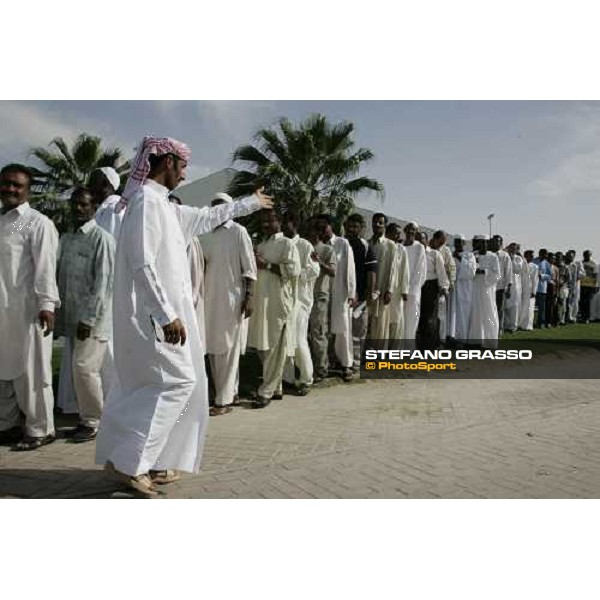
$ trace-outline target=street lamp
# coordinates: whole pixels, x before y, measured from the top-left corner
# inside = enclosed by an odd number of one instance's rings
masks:
[[[494,213],[487,215],[487,218],[489,222],[489,234],[490,240],[492,237],[492,219],[493,219],[495,215]]]

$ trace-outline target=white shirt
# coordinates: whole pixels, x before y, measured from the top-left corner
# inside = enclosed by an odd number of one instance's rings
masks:
[[[251,240],[246,228],[230,220],[210,233],[204,235],[200,238],[205,258],[205,291],[206,350],[207,354],[224,354],[234,347],[243,319],[241,308],[245,295],[245,279],[257,280],[257,269]]]
[[[512,274],[513,269],[512,264],[513,264],[511,258],[509,254],[503,250],[499,250],[496,254],[498,258],[500,271],[500,279],[497,284],[496,289],[498,290],[502,290],[508,287],[508,285],[512,283]]]
[[[446,290],[449,290],[449,281],[446,272],[441,254],[438,250],[433,249],[429,247],[424,248],[426,252],[427,272],[426,281],[438,279],[438,286]]]
[[[425,248],[420,242],[415,241],[410,245],[405,245],[404,247],[407,253],[409,268],[409,294],[416,296],[420,296],[421,292],[421,286],[425,283],[427,274],[427,264]]]
[[[111,195],[99,206],[96,212],[95,219],[97,224],[113,236],[116,242],[118,240],[121,224],[125,213],[125,209],[121,209],[119,212],[115,212],[115,208],[121,199],[119,195]]]
[[[287,350],[293,352],[295,348],[295,329],[292,322],[293,311],[295,299],[296,280],[300,273],[300,261],[296,244],[280,232],[273,235],[267,240],[258,245],[257,252],[266,262],[278,265],[282,275],[277,275],[270,270],[260,269],[258,274],[254,300],[254,310],[250,318],[248,337],[248,345],[260,350],[267,350],[275,348],[280,338],[282,329],[286,325],[287,343]]]
[[[314,300],[314,284],[320,273],[320,266],[318,262],[311,257],[315,249],[309,241],[296,235],[292,240],[297,246],[301,269],[298,281],[297,300],[303,308],[310,313]]]
[[[31,207],[28,202],[0,215],[0,336],[3,341],[0,345],[0,380],[13,380],[24,373],[32,336],[32,328],[37,327],[38,313],[43,310],[53,312],[60,304],[55,275],[58,244],[58,233],[52,221]]]

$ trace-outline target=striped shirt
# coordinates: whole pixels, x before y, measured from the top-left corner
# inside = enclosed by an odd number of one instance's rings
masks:
[[[55,328],[58,336],[76,337],[78,322],[92,327],[92,336],[101,339],[107,339],[112,336],[112,298],[115,244],[112,236],[102,228],[92,219],[79,228],[76,232],[65,234],[60,241],[58,258],[57,279],[61,301],[61,307],[58,313]]]

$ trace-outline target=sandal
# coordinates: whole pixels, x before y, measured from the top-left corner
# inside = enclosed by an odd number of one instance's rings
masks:
[[[299,396],[305,396],[309,393],[309,389],[308,386],[304,385],[303,385],[296,387],[296,395]]]
[[[232,406],[230,405],[226,405],[224,406],[214,406],[210,408],[209,413],[210,416],[218,416],[227,414],[232,412],[233,410]]]
[[[152,480],[148,474],[143,474],[136,476],[131,476],[117,470],[110,461],[105,464],[105,470],[114,476],[119,481],[140,494],[144,497],[149,498],[157,497],[162,494],[154,488]]]
[[[149,470],[149,476],[153,484],[163,485],[172,483],[181,479],[181,476],[176,470],[169,469],[165,470]]]
[[[55,441],[56,439],[54,435],[49,435],[44,437],[38,437],[26,436],[24,437],[12,447],[12,451],[29,451],[38,449]]]
[[[234,406],[241,406],[241,403],[239,395],[236,394],[234,397],[231,405]]]

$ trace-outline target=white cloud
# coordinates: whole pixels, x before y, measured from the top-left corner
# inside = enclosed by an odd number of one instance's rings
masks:
[[[600,149],[598,145],[600,138],[600,105],[596,103],[567,103],[564,111],[548,119],[548,126],[558,128],[559,136],[553,149],[560,149],[563,155],[558,160],[552,169],[528,185],[528,192],[534,195],[549,198],[571,199],[575,195],[583,193],[600,193]]]
[[[0,162],[15,161],[28,161],[30,149],[35,146],[47,146],[55,137],[62,137],[69,143],[73,142],[76,137],[83,132],[100,136],[107,147],[120,147],[126,156],[132,155],[135,142],[125,139],[117,132],[113,131],[109,123],[96,121],[87,117],[76,117],[69,116],[54,108],[49,104],[33,102],[0,101]]]

